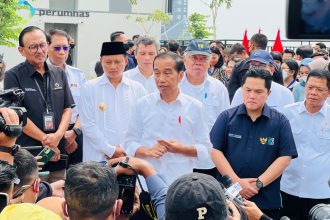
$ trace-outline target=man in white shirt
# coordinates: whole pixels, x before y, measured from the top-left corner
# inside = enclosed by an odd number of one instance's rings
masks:
[[[281,187],[283,202],[282,216],[287,216],[291,219],[307,220],[310,209],[317,204],[321,203],[330,204],[330,190],[328,183],[330,172],[330,106],[326,104],[326,100],[330,95],[330,72],[325,70],[314,70],[308,76],[306,84],[305,101],[295,103],[284,107],[283,112],[290,122],[299,157],[295,160],[292,160],[290,164],[283,173],[281,181]]]
[[[79,115],[78,110],[80,95],[80,91],[82,86],[85,82],[85,77],[81,70],[66,64],[66,61],[68,57],[70,48],[69,43],[69,38],[68,34],[64,31],[56,29],[53,29],[48,32],[49,47],[48,52],[48,60],[47,62],[53,65],[61,67],[66,73],[68,84],[70,88],[75,104],[75,106],[72,110],[71,120],[70,123],[71,127],[70,130],[66,131],[64,135],[65,141],[65,149],[69,156],[69,164],[74,164],[82,161],[82,156],[83,142],[82,133],[80,127],[80,119]]]
[[[153,71],[153,62],[155,57],[157,56],[159,47],[159,42],[154,39],[147,37],[140,37],[137,42],[136,44],[135,57],[137,61],[137,65],[138,66],[133,69],[129,70],[124,73],[125,76],[142,84],[145,89],[146,89],[147,93],[152,93],[157,91],[157,85],[156,87]]]
[[[182,93],[178,86],[184,74],[183,70],[184,66],[182,59],[177,54],[171,53],[162,53],[157,56],[154,61],[154,67],[155,81],[159,92],[150,94],[140,99],[135,107],[125,139],[124,145],[128,155],[142,158],[147,160],[155,167],[158,172],[164,176],[166,181],[170,184],[177,178],[182,175],[193,171],[193,165],[196,160],[203,160],[209,157],[209,151],[211,147],[206,121],[202,109],[202,103],[195,99]]]
[[[272,80],[271,88],[271,92],[267,99],[267,105],[274,108],[279,109],[280,109],[286,105],[294,102],[294,98],[292,93],[290,90],[283,86],[273,81]],[[272,57],[267,51],[263,50],[255,50],[250,56],[250,68],[259,67],[267,69],[270,73],[272,75],[274,74],[275,70],[274,65],[274,61]],[[242,90],[240,87],[236,92],[231,103],[231,106],[234,107],[239,105],[242,104]]]
[[[211,52],[209,46],[206,42],[192,40],[186,49],[184,56],[184,62],[186,69],[184,77],[180,85],[180,89],[183,93],[195,98],[203,103],[203,108],[204,116],[207,122],[209,133],[212,128],[214,123],[221,112],[230,107],[228,91],[226,87],[218,80],[208,75],[208,69],[210,65],[210,60]],[[215,177],[216,171],[215,166],[210,157],[204,161],[200,161],[195,164],[195,168],[202,169],[204,170],[196,170],[194,171],[210,174]]]
[[[125,155],[123,148],[121,146],[127,130],[129,119],[131,114],[131,110],[139,98],[145,95],[145,90],[140,84],[124,76],[123,72],[128,61],[127,60],[125,48],[123,42],[105,42],[102,46],[101,56],[100,60],[104,71],[103,75],[93,80],[87,82],[82,89],[79,109],[81,118],[81,123],[84,135],[83,161],[100,161]]]

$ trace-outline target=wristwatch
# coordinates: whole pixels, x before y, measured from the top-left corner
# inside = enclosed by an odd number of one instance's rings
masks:
[[[82,134],[82,130],[79,128],[72,128],[72,129],[78,137],[80,135]]]
[[[259,189],[263,188],[263,183],[259,180],[261,179],[257,178],[256,183],[257,188]]]
[[[0,152],[2,152],[10,154],[13,156],[17,153],[20,147],[21,146],[16,144],[11,147],[0,146]]]

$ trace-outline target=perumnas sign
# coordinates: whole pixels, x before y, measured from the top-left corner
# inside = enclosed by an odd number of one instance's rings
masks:
[[[51,10],[39,9],[39,16],[58,16],[75,17],[88,17],[90,16],[89,12],[81,11],[69,11]]]

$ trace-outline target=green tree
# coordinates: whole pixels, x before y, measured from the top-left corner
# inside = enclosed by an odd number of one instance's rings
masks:
[[[133,16],[129,15],[125,18],[129,19],[133,19],[143,28],[145,35],[149,35],[150,31],[154,24],[159,23],[164,24],[168,24],[170,21],[170,17],[168,14],[161,10],[154,10],[153,12],[148,15],[144,15],[138,14],[133,18]],[[130,4],[132,5],[136,5],[138,4],[138,0],[129,0]]]
[[[22,18],[22,17],[17,14],[18,11],[27,8],[26,6],[20,5],[18,4],[18,0],[1,0],[0,3],[0,45],[3,45],[11,47],[15,47],[16,45],[15,43],[21,30],[20,25],[21,25],[27,22]]]
[[[208,27],[207,28],[206,23],[208,16],[203,15],[195,12],[188,17],[188,32],[192,35],[194,39],[204,39],[212,35],[212,33],[208,31],[212,29],[212,27]]]
[[[226,7],[227,9],[231,7],[232,0],[199,0],[203,3],[208,6],[211,11],[212,18],[213,34],[214,39],[218,38],[217,37],[216,21],[219,13],[219,9],[222,5],[226,5]]]

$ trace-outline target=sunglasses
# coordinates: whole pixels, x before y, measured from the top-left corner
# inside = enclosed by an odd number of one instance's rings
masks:
[[[38,176],[33,183],[34,184],[28,185],[24,185],[21,187],[16,191],[14,193],[12,197],[13,199],[17,198],[21,196],[32,186],[35,193],[39,193],[40,178]]]
[[[62,50],[60,49],[63,49],[63,51],[67,51],[70,50],[70,46],[53,46],[54,50],[58,52]]]

